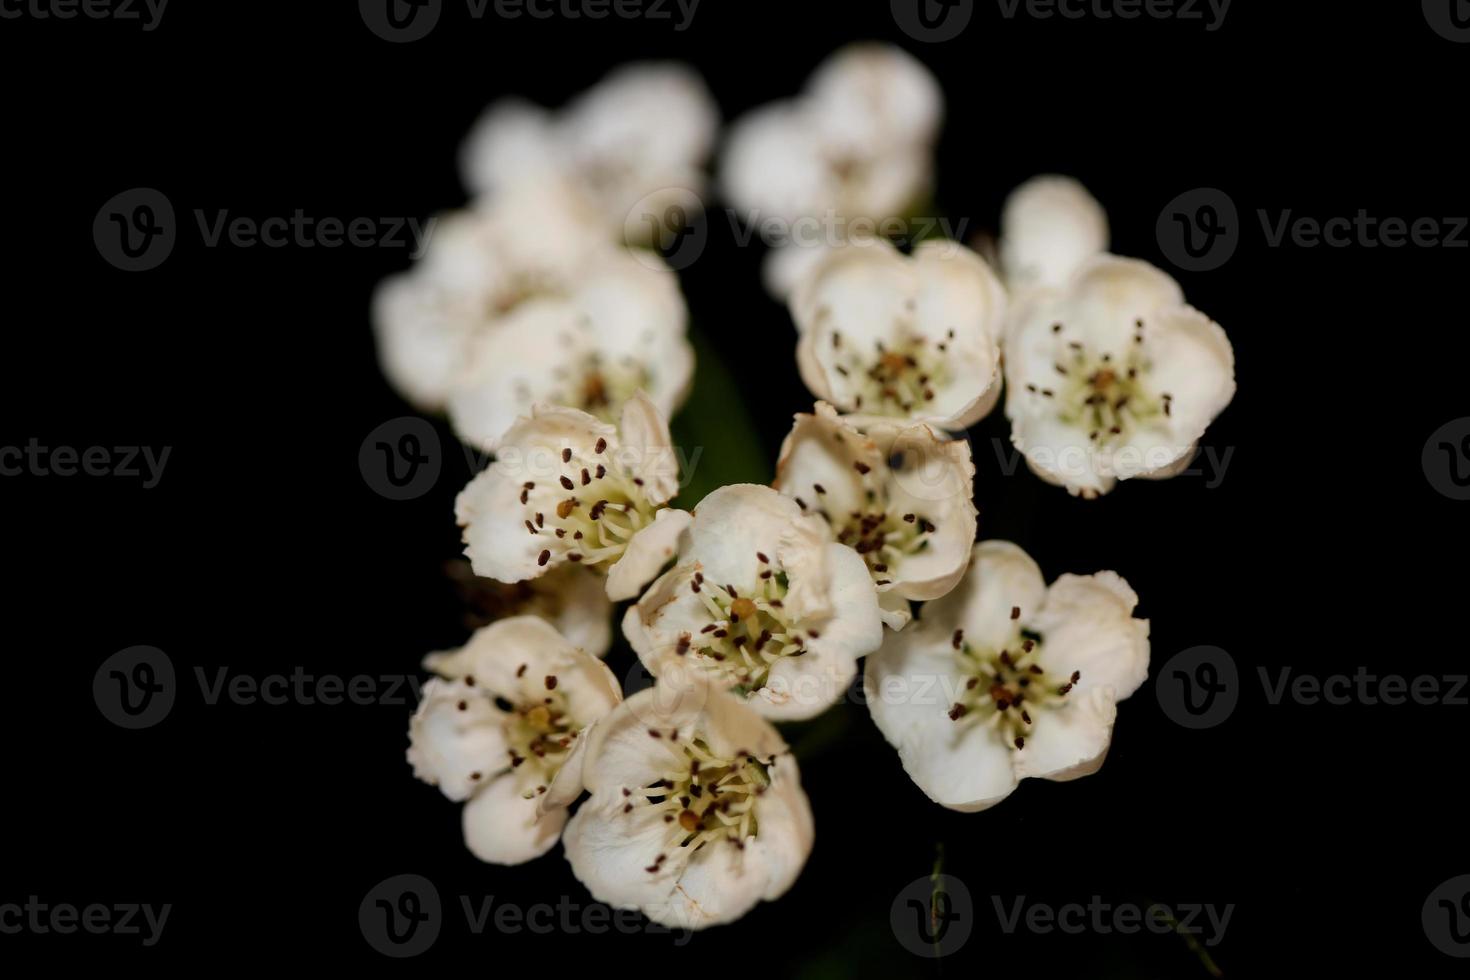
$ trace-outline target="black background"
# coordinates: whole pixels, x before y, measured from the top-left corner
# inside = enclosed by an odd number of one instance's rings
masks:
[[[359,934],[357,903],[382,878],[411,871],[436,883],[449,918],[433,950],[399,966],[577,974],[596,968],[810,977],[944,975],[1207,977],[1178,936],[1004,935],[990,899],[1235,904],[1216,961],[1228,977],[1318,973],[1382,962],[1405,976],[1448,976],[1464,967],[1430,948],[1418,916],[1431,889],[1470,868],[1463,837],[1465,707],[1268,705],[1254,671],[1462,673],[1464,507],[1431,489],[1419,459],[1430,432],[1465,413],[1464,249],[1269,248],[1255,211],[1412,218],[1464,215],[1463,93],[1470,48],[1437,37],[1414,2],[1365,7],[1237,1],[1218,32],[1180,20],[1007,20],[984,1],[958,40],[922,45],[899,32],[886,3],[702,3],[687,32],[661,21],[473,20],[454,2],[427,40],[395,46],[370,34],[352,4],[175,3],[153,33],[123,22],[2,20],[6,201],[0,444],[172,446],[162,482],[28,476],[1,478],[6,627],[4,836],[0,901],[173,903],[174,911],[156,948],[123,936],[0,936],[0,963],[27,953],[124,965],[392,967]],[[948,97],[936,195],[939,214],[993,228],[1006,191],[1038,171],[1079,176],[1110,210],[1115,249],[1176,271],[1191,301],[1225,326],[1237,351],[1239,393],[1205,440],[1233,457],[1218,488],[1197,477],[1125,485],[1101,501],[1081,502],[1021,471],[1007,477],[991,441],[1007,435],[1000,411],[973,429],[982,535],[1019,541],[1051,576],[1114,567],[1134,585],[1153,624],[1153,668],[1198,643],[1228,649],[1246,679],[1239,709],[1223,726],[1192,733],[1167,720],[1148,685],[1121,706],[1111,756],[1099,775],[1067,785],[1030,781],[994,810],[967,816],[933,806],[909,781],[859,705],[848,704],[840,739],[802,758],[819,834],[806,872],[787,896],[677,949],[668,936],[469,934],[457,895],[517,903],[588,901],[558,851],[518,869],[484,867],[462,848],[457,807],[413,779],[403,759],[408,706],[204,705],[192,672],[406,674],[423,652],[463,641],[462,609],[440,566],[458,552],[451,500],[470,472],[443,425],[444,476],[420,499],[391,503],[364,484],[357,449],[375,425],[410,412],[378,373],[365,314],[373,284],[408,263],[404,249],[204,248],[193,209],[252,216],[419,217],[462,204],[455,149],[484,104],[508,92],[557,106],[623,61],[672,56],[700,68],[727,118],[797,90],[809,70],[843,42],[867,37],[900,42],[934,69]],[[709,247],[681,277],[697,327],[736,379],[771,460],[793,412],[811,405],[795,371],[791,322],[759,287],[760,248],[738,246],[723,212],[712,212]],[[939,966],[906,953],[888,927],[889,903],[930,868],[939,841],[975,900],[974,935]],[[162,725],[133,733],[107,723],[88,692],[105,657],[137,643],[163,648],[180,672],[181,699]],[[124,274],[100,258],[90,228],[103,201],[137,185],[162,189],[180,215],[180,243],[159,270]],[[1227,190],[1243,215],[1241,248],[1220,270],[1189,274],[1169,267],[1153,228],[1170,199],[1197,186]]]

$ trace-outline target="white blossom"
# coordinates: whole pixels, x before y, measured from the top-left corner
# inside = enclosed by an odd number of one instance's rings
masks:
[[[1048,588],[1035,562],[1014,543],[986,540],[975,547],[972,565],[960,585],[946,596],[923,606],[915,623],[887,636],[883,649],[867,659],[864,681],[866,698],[875,723],[898,752],[909,777],[934,801],[961,812],[985,809],[1009,795],[1022,777],[1040,777],[1061,781],[1091,774],[1101,766],[1111,739],[1117,703],[1133,694],[1147,677],[1149,621],[1131,617],[1138,598],[1125,581],[1111,571],[1088,576],[1064,575]]]

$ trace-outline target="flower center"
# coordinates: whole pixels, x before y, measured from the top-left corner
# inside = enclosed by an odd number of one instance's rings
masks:
[[[820,482],[811,484],[814,500],[810,507],[806,498],[800,496],[793,498],[803,511],[815,509],[834,531],[837,542],[854,548],[863,558],[877,585],[891,584],[890,568],[903,558],[922,553],[929,545],[929,538],[937,527],[924,516],[910,512],[899,514],[890,510],[880,481],[870,476],[873,467],[859,461],[853,464],[864,485],[864,508],[850,511],[843,517],[833,515],[825,505],[827,490]],[[890,459],[890,470],[897,468]]]
[[[623,788],[623,813],[631,813],[636,808],[647,807],[660,814],[668,832],[666,849],[645,870],[651,874],[660,872],[670,857],[687,859],[709,842],[726,841],[743,850],[746,839],[758,835],[757,800],[771,784],[769,769],[777,763],[774,756],[762,762],[742,749],[731,760],[715,754],[699,733],[681,739],[677,731],[648,730],[652,739],[666,739],[676,744],[682,764],[668,770],[652,783],[637,789]]]
[[[1016,749],[1022,749],[1042,711],[1062,704],[1080,678],[1080,672],[1074,671],[1066,680],[1052,676],[1036,662],[1041,640],[1039,635],[1018,629],[1010,644],[998,651],[980,648],[964,640],[963,630],[956,630],[952,639],[961,675],[967,677],[965,685],[949,712],[950,720],[963,724],[979,724],[996,729],[1003,740]]]
[[[518,701],[495,696],[495,704],[504,716],[504,727],[509,765],[523,785],[530,787],[522,795],[530,798],[544,793],[564,762],[581,728],[570,715],[566,697],[556,689],[558,681],[556,675],[548,675],[538,681],[542,691],[523,691]],[[517,677],[522,678],[524,689],[538,682],[525,677],[528,667],[524,663],[518,668]],[[467,677],[466,681],[473,684],[473,678]]]
[[[620,559],[633,535],[653,521],[659,508],[650,502],[643,490],[643,480],[631,473],[607,454],[608,442],[600,437],[590,454],[580,454],[568,446],[560,454],[562,473],[552,482],[525,481],[519,499],[526,509],[525,526],[529,534],[549,538],[537,561],[544,567],[555,552],[571,562],[602,563]]]
[[[874,352],[870,355],[844,346],[841,332],[833,331],[834,369],[846,381],[852,393],[852,404],[856,410],[884,416],[907,416],[916,407],[934,400],[936,386],[942,386],[948,382],[948,370],[945,357],[955,332],[950,329],[945,339],[933,344],[923,335],[908,333],[894,345],[874,340]]]
[[[624,358],[610,364],[599,353],[586,354],[575,366],[558,373],[562,383],[562,391],[551,399],[554,403],[583,410],[605,422],[616,423],[626,401],[638,391],[650,389],[651,375],[646,366],[634,358]]]
[[[1152,365],[1145,351],[1144,320],[1135,319],[1133,342],[1123,357],[1117,358],[1110,352],[1096,352],[1080,341],[1066,339],[1064,323],[1052,324],[1057,346],[1054,368],[1061,379],[1055,388],[1027,384],[1028,392],[1055,401],[1058,416],[1064,423],[1086,430],[1092,443],[1105,446],[1125,440],[1134,427],[1172,414],[1172,394],[1165,393],[1155,396],[1145,382]]]
[[[769,679],[770,669],[782,658],[806,654],[802,632],[796,630],[784,611],[783,600],[788,591],[785,573],[775,569],[766,555],[757,551],[757,558],[762,566],[757,585],[742,594],[732,585],[719,586],[706,580],[701,572],[695,572],[689,587],[701,600],[712,621],[698,631],[680,635],[675,651],[679,656],[696,656],[702,666],[720,675],[732,690],[743,697],[763,688]],[[805,639],[814,639],[819,635],[815,630],[805,630]]]

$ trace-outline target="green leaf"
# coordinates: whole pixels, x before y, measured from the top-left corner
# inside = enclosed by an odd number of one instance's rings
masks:
[[[721,359],[698,330],[690,329],[690,339],[696,354],[696,370],[690,399],[670,425],[674,444],[679,451],[682,487],[674,504],[691,511],[707,494],[720,487],[736,483],[767,484],[775,466],[743,404],[743,396]]]

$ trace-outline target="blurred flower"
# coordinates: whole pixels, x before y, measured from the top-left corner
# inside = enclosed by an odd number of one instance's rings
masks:
[[[669,927],[694,930],[738,920],[762,900],[773,901],[785,893],[799,876],[814,842],[813,820],[795,759],[772,726],[740,702],[688,672],[676,672],[634,695],[592,729],[587,738],[584,782],[591,794],[566,827],[565,851],[574,873],[597,900],[621,908],[636,908],[653,921]]]
[[[475,574],[467,560],[448,562],[448,571],[467,607],[466,620],[471,629],[476,629],[512,616],[535,615],[549,622],[572,644],[599,658],[605,657],[612,641],[611,621],[612,603],[607,597],[604,577],[581,565],[563,565],[540,577],[516,583],[503,583]]]
[[[586,266],[613,251],[615,246],[596,231],[592,217],[558,181],[539,181],[521,186],[516,193],[437,218],[422,257],[410,271],[387,278],[379,287],[373,301],[373,319],[383,370],[397,390],[424,411],[442,411],[471,339],[499,325],[507,315],[533,299],[570,295]]]
[[[796,502],[768,487],[743,484],[722,487],[700,502],[675,566],[658,579],[624,617],[623,631],[646,667],[656,676],[686,664],[711,675],[769,719],[794,720],[812,717],[840,699],[856,673],[856,660],[878,647],[883,635],[877,596],[865,563],[851,547],[830,542],[827,527],[814,515],[803,514]]]
[[[512,425],[499,445],[496,461],[468,484],[456,500],[456,516],[465,533],[466,552],[476,573],[507,584],[536,578],[568,563],[607,568],[606,594],[614,600],[631,598],[675,555],[680,534],[689,525],[689,514],[665,507],[678,490],[678,467],[665,420],[647,396],[638,391],[626,400],[618,429],[576,409],[538,405]]]
[[[491,106],[469,134],[461,153],[461,166],[466,184],[474,194],[500,195],[544,174],[560,174],[594,205],[604,225],[615,234],[631,233],[630,241],[646,245],[668,206],[686,206],[704,192],[703,166],[711,151],[719,123],[718,109],[698,74],[683,64],[666,63],[636,63],[617,69],[558,113],[518,100],[503,100]]]
[[[1013,191],[1004,205],[1001,223],[1001,264],[1008,288],[1014,293],[1034,287],[1062,288],[1088,259],[1107,250],[1109,241],[1108,219],[1102,207],[1080,183],[1070,177],[1045,175],[1031,179]]]
[[[1007,384],[1006,413],[1012,424],[1012,440],[1035,473],[1079,496],[1095,497],[1110,491],[1119,479],[1171,477],[1187,466],[1206,427],[1230,403],[1235,390],[1233,349],[1220,326],[1185,303],[1181,288],[1167,274],[1141,261],[1102,254],[1086,260],[1062,289],[1032,289],[1013,306],[1007,328],[1005,369]]]
[[[977,254],[953,242],[925,242],[907,257],[881,238],[852,242],[831,251],[791,298],[791,312],[801,334],[796,355],[801,376],[814,395],[847,412],[920,421],[948,430],[965,429],[989,413],[999,398],[1001,386],[998,340],[1004,320],[1007,297],[997,278]]]
[[[721,158],[720,177],[725,193],[749,225],[759,228],[773,220],[785,226],[787,232],[767,258],[766,285],[782,299],[823,252],[851,236],[849,225],[864,219],[871,235],[872,223],[903,216],[926,196],[932,182],[933,146],[943,114],[943,97],[933,77],[923,65],[899,48],[877,44],[862,44],[842,49],[817,68],[800,97],[758,108],[733,124]]]
[[[881,596],[899,600],[885,603],[884,621],[899,629],[909,620],[908,600],[932,600],[949,592],[965,572],[977,529],[977,512],[973,502],[974,467],[968,442],[944,437],[929,427],[874,419],[859,426],[822,401],[817,403],[814,414],[799,414],[782,446],[774,486],[795,500],[801,509],[821,515],[835,541],[851,546],[862,556]]]
[[[612,246],[589,257],[562,295],[544,294],[524,301],[501,317],[492,329],[477,331],[462,350],[463,361],[453,377],[448,399],[449,417],[461,440],[494,452],[507,428],[535,403],[577,408],[605,421],[617,421],[633,392],[644,391],[666,418],[683,404],[692,383],[695,355],[686,335],[687,313],[675,274],[651,253],[635,256],[630,250]]]
[[[917,621],[905,631],[888,634],[883,649],[866,661],[865,696],[875,723],[897,750],[908,775],[933,801],[960,812],[983,810],[1008,796],[1023,777],[1065,781],[1093,773],[1101,766],[1110,742],[1117,702],[1130,696],[1147,677],[1149,621],[1132,618],[1138,596],[1113,571],[1087,576],[1064,575],[1048,588],[1034,560],[1010,542],[988,541],[977,544],[969,571],[954,592],[922,607]]]
[[[581,792],[586,728],[619,705],[621,698],[616,679],[602,662],[570,644],[543,620],[530,616],[505,619],[475,633],[461,650],[429,657],[425,664],[445,678],[429,680],[410,724],[408,758],[416,777],[439,788],[450,801],[464,801],[463,830],[467,846],[481,860],[510,866],[544,855],[555,843],[567,819],[567,807]]]

